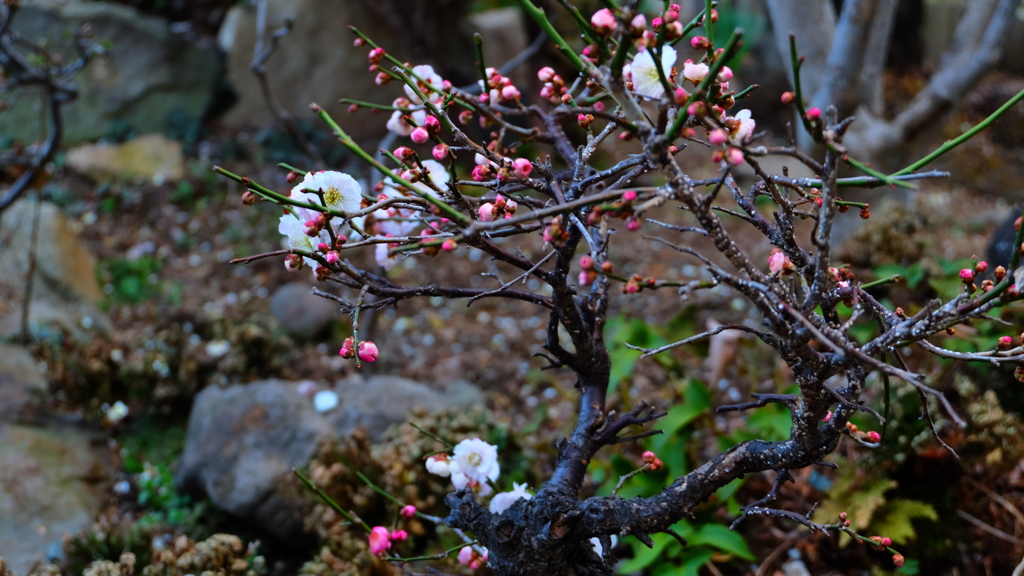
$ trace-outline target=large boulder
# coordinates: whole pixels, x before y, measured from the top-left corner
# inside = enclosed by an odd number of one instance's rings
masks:
[[[96,275],[96,259],[82,244],[75,230],[80,223],[66,219],[56,205],[44,202],[39,207],[38,231],[36,242],[36,264],[29,311],[30,324],[34,327],[53,325],[72,332],[93,328],[110,330],[110,320],[97,307],[103,296]],[[8,338],[18,334],[20,327],[26,274],[29,269],[35,201],[24,198],[0,214],[0,338]]]
[[[393,99],[395,90],[383,91],[374,84],[374,75],[367,71],[367,47],[353,47],[354,34],[347,28],[351,23],[375,38],[388,38],[392,33],[364,8],[365,0],[335,3],[328,9],[317,0],[268,0],[266,18],[268,35],[289,20],[293,22],[292,32],[282,39],[265,65],[275,98],[296,118],[313,119],[308,106],[315,101],[337,118],[341,118],[347,106],[338,103],[338,98],[345,97],[362,100],[380,101]],[[239,98],[221,119],[225,125],[235,128],[272,126],[276,119],[266,103],[251,67],[256,36],[256,7],[250,4],[239,4],[228,10],[218,36],[218,44],[226,56],[227,77]],[[356,138],[378,137],[384,133],[386,117],[365,112],[344,117],[344,127]]]
[[[46,392],[47,383],[43,374],[29,351],[23,348],[10,344],[0,343],[0,422],[16,420],[26,415],[35,400]]]
[[[407,379],[390,376],[356,377],[341,382],[333,388],[339,399],[337,407],[324,413],[318,412],[305,384],[276,380],[224,387],[208,387],[197,395],[190,415],[186,443],[176,474],[176,483],[187,492],[205,494],[218,507],[286,541],[303,541],[303,521],[308,500],[287,481],[292,469],[307,466],[321,442],[342,440],[358,427],[366,428],[372,438],[379,440],[388,426],[405,421],[413,408],[419,406],[432,410],[482,403],[482,393],[465,382],[441,392]]]
[[[0,551],[13,572],[25,575],[36,561],[46,561],[45,555],[60,551],[62,538],[66,534],[75,534],[88,527],[107,502],[111,473],[109,451],[103,438],[73,427],[35,427],[0,423]]]
[[[127,5],[79,0],[25,0],[11,26],[25,38],[44,44],[68,62],[76,58],[70,34],[86,23],[91,27],[93,40],[109,44],[109,52],[93,60],[72,79],[80,90],[79,97],[63,108],[64,144],[94,140],[116,134],[172,131],[181,134],[190,133],[198,124],[209,106],[222,75],[222,59],[214,46],[204,46],[171,31],[170,23],[160,18],[144,15]],[[47,130],[41,124],[42,99],[25,91],[10,109],[0,114],[0,133],[29,142],[37,140]]]
[[[274,316],[288,335],[301,340],[308,340],[320,334],[335,320],[341,317],[338,304],[311,293],[311,282],[292,282],[282,286],[275,291],[271,299],[270,307]]]
[[[83,144],[67,151],[67,163],[71,168],[97,182],[115,182],[134,179],[158,183],[179,181],[185,176],[185,161],[182,144],[161,134],[145,134],[120,144],[102,143]]]

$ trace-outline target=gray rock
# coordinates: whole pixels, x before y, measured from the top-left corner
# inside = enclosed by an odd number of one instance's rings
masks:
[[[96,277],[96,259],[85,249],[74,229],[79,223],[65,219],[57,206],[44,202],[40,207],[38,239],[36,251],[36,267],[29,316],[32,326],[55,325],[74,332],[92,328],[109,330],[111,325],[108,317],[96,308],[103,295]],[[0,303],[0,337],[11,337],[19,333],[26,272],[29,266],[34,200],[21,200],[0,214]]]
[[[282,286],[276,290],[271,299],[271,311],[282,327],[289,335],[301,339],[311,339],[322,333],[329,324],[340,317],[338,305],[329,300],[311,294],[311,282],[293,282]]]
[[[84,144],[71,149],[66,154],[68,165],[73,169],[97,182],[117,182],[123,180],[136,179],[158,183],[179,181],[185,176],[185,162],[182,144],[161,134],[146,134],[120,144],[99,143],[95,144]]]
[[[13,420],[24,413],[36,396],[45,393],[48,384],[29,351],[23,348],[8,344],[0,343],[0,422]]]
[[[63,108],[64,144],[70,144],[106,137],[115,132],[159,132],[173,129],[180,133],[189,131],[198,124],[209,105],[222,74],[222,60],[215,47],[199,45],[171,32],[169,21],[144,15],[133,8],[120,4],[74,0],[26,0],[13,22],[13,29],[29,39],[43,42],[67,61],[75,59],[70,33],[86,22],[91,26],[93,39],[99,42],[110,41],[110,51],[104,56],[93,60],[73,80],[80,90],[78,98]],[[31,142],[46,132],[41,125],[41,97],[25,91],[14,106],[0,115],[0,133]]]
[[[45,554],[56,542],[58,546],[64,534],[73,534],[87,528],[105,504],[111,472],[108,449],[103,439],[79,429],[68,427],[41,428],[0,423],[0,549],[11,570],[19,574],[26,574],[34,562],[44,559]]]
[[[460,384],[452,396],[411,380],[389,376],[357,376],[338,383],[333,389],[339,396],[339,406],[325,413],[316,412],[310,395],[303,393],[298,382],[271,380],[222,388],[209,386],[196,396],[189,420],[185,449],[177,470],[176,482],[184,491],[206,494],[216,506],[286,541],[303,541],[303,517],[309,500],[296,491],[289,478],[292,469],[307,466],[320,442],[341,440],[362,426],[378,441],[388,426],[405,421],[413,407],[418,406],[433,410],[482,402],[482,394],[467,383]]]

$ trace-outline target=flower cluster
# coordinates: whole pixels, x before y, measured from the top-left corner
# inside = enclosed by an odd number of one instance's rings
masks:
[[[408,539],[408,533],[404,530],[399,530],[389,531],[385,526],[376,526],[371,529],[368,537],[371,553],[378,556],[383,554],[392,547],[392,544],[396,542],[402,542]]]
[[[478,569],[488,562],[488,553],[485,547],[483,550],[482,554],[478,552],[471,546],[466,546],[461,548],[458,554],[458,562],[462,565],[467,566],[474,570]]]
[[[337,261],[338,255],[337,251],[347,240],[342,217],[320,211],[317,207],[336,213],[347,214],[356,212],[360,209],[362,200],[362,186],[348,174],[332,171],[306,172],[301,182],[294,186],[289,197],[292,201],[313,206],[309,208],[293,205],[280,217],[278,230],[286,239],[288,248],[298,252],[287,255],[285,262],[286,270],[295,271],[306,265],[311,267],[318,278],[326,273],[314,255],[321,254],[327,262]]]
[[[469,486],[481,495],[491,494],[492,489],[487,482],[496,480],[500,473],[500,468],[497,458],[497,447],[477,438],[464,440],[456,445],[451,456],[446,453],[437,454],[428,458],[426,464],[427,470],[432,473],[444,477],[450,477],[457,490]]]

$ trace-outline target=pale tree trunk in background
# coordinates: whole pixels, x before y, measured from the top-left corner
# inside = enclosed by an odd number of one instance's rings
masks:
[[[788,68],[790,60],[789,33],[795,34],[799,54],[806,57],[801,69],[802,90],[806,105],[824,110],[831,105],[837,106],[841,117],[854,116],[856,120],[846,135],[845,144],[853,157],[887,171],[903,168],[913,141],[931,128],[936,128],[1001,57],[1019,0],[970,0],[956,29],[953,41],[940,60],[926,87],[892,117],[887,117],[883,93],[882,76],[891,43],[898,0],[846,0],[837,18],[830,1],[768,0],[767,5],[775,33],[776,45]],[[841,219],[835,221],[835,237],[840,243],[862,225],[861,219]],[[865,191],[854,191],[843,195],[847,200],[879,202],[881,195]],[[886,192],[885,196],[908,204],[912,199],[912,191],[899,189]],[[813,149],[814,141],[802,130],[796,130],[798,143],[805,150]]]

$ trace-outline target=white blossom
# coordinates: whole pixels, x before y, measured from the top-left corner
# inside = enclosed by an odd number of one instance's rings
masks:
[[[489,509],[492,514],[500,514],[512,506],[513,503],[522,498],[531,499],[532,495],[526,491],[527,485],[524,483],[520,484],[514,483],[514,490],[496,494],[492,499],[489,505]]]
[[[730,141],[734,144],[742,144],[754,131],[756,124],[755,120],[751,118],[751,110],[741,110],[733,117],[740,122],[737,127],[730,136]]]
[[[652,99],[659,99],[664,95],[665,91],[660,79],[651,50],[647,49],[642,51],[635,56],[631,64],[630,69],[634,90],[637,95]],[[661,68],[665,78],[669,80],[672,68],[677,60],[677,52],[670,46],[664,46],[661,51]]]
[[[419,65],[412,68],[413,74],[421,80],[413,79],[420,91],[432,101],[436,100],[443,96],[443,78],[435,72],[432,66],[428,65]],[[409,85],[404,85],[403,88],[409,100],[418,105],[423,104],[423,101],[418,97],[413,89]]]
[[[489,444],[477,438],[462,440],[453,450],[453,459],[459,466],[461,471],[470,480],[484,484],[488,480],[495,481],[501,473],[497,459],[497,447]]]

